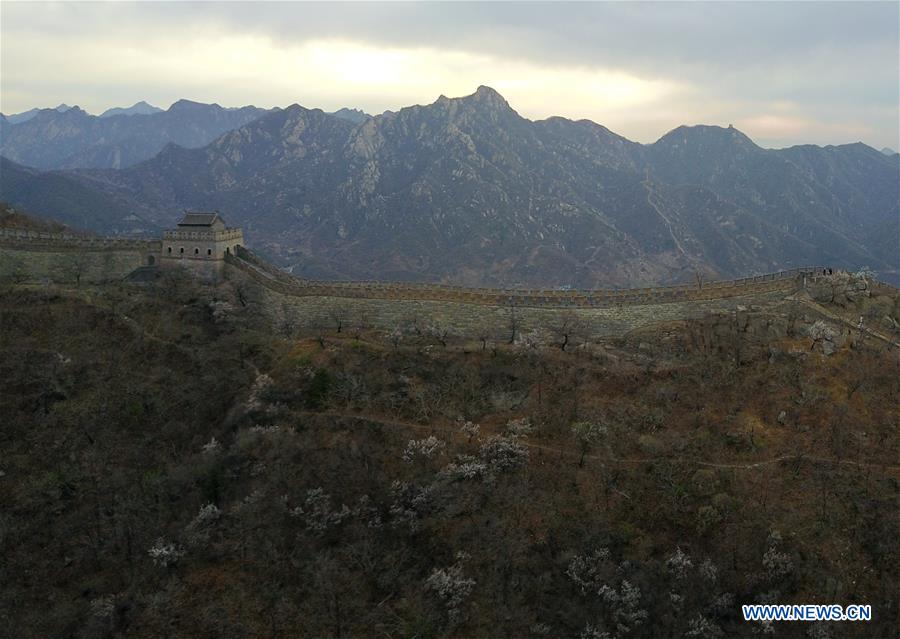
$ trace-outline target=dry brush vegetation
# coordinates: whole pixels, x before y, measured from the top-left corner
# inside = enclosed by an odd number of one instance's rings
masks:
[[[0,498],[5,505],[0,515],[0,636],[21,637],[708,637],[774,635],[789,637],[891,636],[898,623],[896,569],[900,366],[897,349],[857,334],[829,337],[836,350],[827,356],[805,310],[718,315],[601,343],[587,343],[565,318],[544,333],[467,341],[413,321],[388,333],[373,331],[365,319],[334,313],[329,326],[302,334],[293,325],[269,326],[255,310],[254,291],[238,281],[205,288],[172,273],[150,287],[38,288],[9,284],[0,292]],[[872,603],[876,620],[867,625],[746,624],[739,619],[740,603]],[[835,311],[899,318],[897,298],[881,295]]]

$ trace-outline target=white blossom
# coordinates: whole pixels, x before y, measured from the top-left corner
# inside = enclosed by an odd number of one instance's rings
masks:
[[[709,581],[713,582],[716,581],[718,575],[718,571],[717,567],[713,564],[711,560],[707,558],[699,567],[699,571],[702,576]]]
[[[580,639],[611,639],[611,635],[588,623],[580,635]]]
[[[690,557],[677,547],[675,552],[667,559],[666,566],[675,579],[683,580],[693,565]]]
[[[478,437],[480,430],[480,425],[472,422],[459,419],[458,422],[459,426],[459,430],[462,434],[466,435],[469,441]]]
[[[544,334],[540,330],[536,329],[526,333],[519,333],[515,340],[514,345],[518,350],[526,352],[539,349],[546,345],[547,341]]]
[[[583,594],[590,592],[597,593],[603,585],[603,576],[604,570],[608,565],[610,554],[606,548],[600,548],[590,555],[584,556],[579,555],[573,558],[569,564],[566,573],[580,588]]]
[[[212,437],[209,442],[203,445],[202,448],[203,453],[209,455],[214,455],[221,450],[221,446],[214,436]]]
[[[432,435],[424,439],[416,440],[410,440],[407,444],[402,457],[405,462],[411,463],[417,458],[430,459],[434,457],[446,446],[445,442]]]
[[[352,512],[353,516],[366,523],[367,527],[375,529],[381,528],[382,524],[382,520],[380,511],[372,502],[371,498],[367,495],[363,495],[359,499]]]
[[[689,630],[685,633],[685,637],[690,637],[700,639],[717,639],[724,634],[720,627],[712,622],[702,615],[698,615],[689,622]]]
[[[210,525],[219,519],[221,512],[217,506],[211,503],[208,503],[201,507],[200,510],[189,526],[198,527]]]
[[[274,380],[267,374],[260,374],[255,379],[250,391],[246,406],[248,410],[259,410],[263,408],[263,401],[261,398],[264,392],[274,384]]]
[[[768,576],[771,579],[779,579],[788,575],[791,571],[793,567],[792,561],[789,555],[779,550],[782,539],[779,531],[773,531],[769,537],[769,547],[764,554],[762,561]]]
[[[758,621],[756,627],[755,625],[753,629],[755,633],[768,635],[769,634],[774,634],[775,630],[774,627],[774,623],[770,620]]]
[[[459,608],[470,595],[476,584],[475,580],[464,576],[460,560],[449,568],[434,569],[425,582],[425,586],[427,590],[434,592],[444,605],[451,622],[458,621],[460,614]]]
[[[522,418],[518,419],[508,420],[506,427],[506,434],[512,437],[526,437],[533,432],[533,427],[531,421],[527,418]]]
[[[483,477],[487,474],[487,465],[475,457],[467,455],[458,455],[455,461],[450,463],[439,472],[439,477],[452,481],[457,481],[477,479]]]
[[[163,538],[159,538],[155,543],[147,552],[153,560],[155,564],[164,567],[171,565],[177,562],[184,552],[174,544],[166,543]]]
[[[291,511],[291,515],[302,518],[308,529],[319,535],[323,534],[330,528],[339,525],[350,515],[350,510],[345,504],[338,511],[332,507],[330,495],[321,488],[308,490],[303,506],[298,506]]]
[[[613,608],[613,616],[616,622],[618,632],[623,635],[629,632],[633,628],[640,625],[647,619],[648,615],[647,611],[640,608],[641,593],[638,587],[632,584],[627,580],[623,580],[620,587],[618,601],[618,605]]]
[[[108,595],[92,599],[90,603],[91,615],[100,619],[107,619],[112,616],[115,610],[115,600],[113,596]]]
[[[514,437],[495,435],[488,439],[480,448],[480,456],[491,471],[503,472],[514,469],[525,464],[529,456],[527,448]]]
[[[392,502],[390,509],[390,513],[397,523],[405,523],[414,533],[418,528],[420,519],[431,510],[432,502],[432,489],[428,487],[419,488],[406,482],[394,481],[391,486]]]

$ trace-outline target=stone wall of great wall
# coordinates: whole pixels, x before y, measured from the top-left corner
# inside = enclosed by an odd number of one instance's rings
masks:
[[[243,248],[226,257],[227,275],[258,283],[263,311],[277,321],[309,328],[333,326],[341,319],[347,327],[360,323],[389,330],[415,323],[420,328],[433,326],[457,335],[499,337],[508,334],[513,316],[520,332],[551,328],[565,318],[578,320],[592,337],[618,335],[656,323],[703,316],[708,313],[777,302],[822,276],[823,267],[811,267],[733,280],[709,282],[697,285],[615,290],[587,290],[470,288],[445,285],[367,281],[331,282],[301,280],[272,266]],[[63,281],[100,282],[124,278],[137,269],[156,265],[163,246],[159,240],[101,238],[0,228],[0,269],[23,264],[26,281]]]
[[[576,291],[544,289],[483,289],[438,285],[377,282],[326,282],[302,280],[278,270],[244,250],[227,260],[233,271],[261,285],[263,307],[275,320],[306,328],[335,327],[339,320],[347,327],[362,323],[389,330],[414,324],[423,329],[433,326],[456,335],[497,338],[509,335],[513,316],[519,332],[554,328],[566,319],[576,319],[593,339],[621,334],[662,322],[699,317],[709,313],[734,310],[741,306],[769,305],[780,301],[823,273],[822,267],[812,267],[741,279],[705,283],[701,286],[659,287],[640,289]]]
[[[0,229],[0,270],[15,270],[24,281],[40,282],[45,281],[66,281],[77,279],[82,282],[100,282],[121,279],[143,266],[153,265],[157,262],[162,246],[161,241],[151,240],[108,238],[41,232],[17,229]]]

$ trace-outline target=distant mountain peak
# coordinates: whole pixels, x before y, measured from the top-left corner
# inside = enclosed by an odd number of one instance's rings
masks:
[[[479,96],[483,98],[489,98],[493,99],[497,98],[505,102],[505,100],[498,91],[486,85],[479,85],[474,95]]]
[[[329,114],[330,115],[358,124],[370,119],[372,116],[365,112],[359,109],[345,107]]]
[[[179,99],[170,106],[168,110],[171,111],[178,111],[191,110],[208,107],[217,107],[222,108],[217,104],[207,104],[186,99]]]
[[[897,154],[897,151],[894,150],[889,147],[885,147],[881,149],[881,153],[885,155],[891,156]]]
[[[518,115],[501,94],[488,86],[480,85],[475,93],[460,97],[451,98],[441,95],[431,106],[454,110],[453,107],[462,108],[467,111],[473,111],[488,115],[492,118],[502,115]]]
[[[682,125],[670,131],[661,137],[655,144],[662,146],[674,146],[682,143],[687,144],[694,144],[713,143],[719,145],[726,144],[758,149],[759,147],[745,134],[729,123],[728,128],[715,125]]]
[[[72,108],[62,102],[59,106],[48,108],[33,108],[27,111],[19,113],[6,115],[5,118],[9,124],[18,124],[23,123],[35,117],[43,111],[55,111],[59,113],[64,113]]]
[[[469,100],[490,106],[494,108],[512,109],[507,101],[499,92],[492,88],[485,85],[480,85],[474,94],[468,97]]]
[[[129,107],[115,107],[108,109],[102,113],[99,117],[103,118],[118,115],[147,115],[155,113],[162,112],[163,110],[142,100]]]

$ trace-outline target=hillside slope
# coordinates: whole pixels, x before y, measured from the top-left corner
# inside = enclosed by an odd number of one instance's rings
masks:
[[[818,636],[893,638],[897,624],[897,468],[900,373],[896,352],[852,334],[826,356],[806,310],[745,312],[668,325],[602,344],[573,342],[472,343],[416,330],[420,317],[391,335],[370,330],[364,317],[308,334],[264,323],[253,290],[235,279],[207,289],[171,274],[151,285],[69,289],[0,286],[0,415],[0,524],[0,612],[14,637],[357,637],[386,636],[423,639],[485,637],[757,637],[761,629],[740,619],[741,603],[870,603],[873,622],[815,627]],[[885,296],[845,302],[847,314],[900,319],[900,299]],[[809,624],[779,624],[778,637],[808,639]]]

